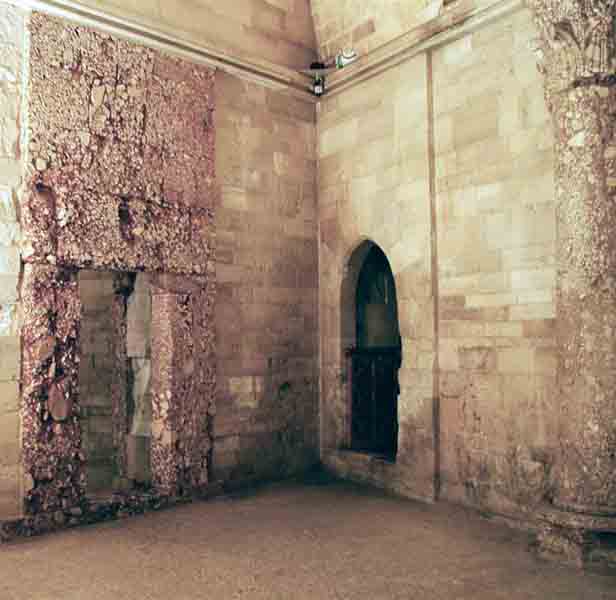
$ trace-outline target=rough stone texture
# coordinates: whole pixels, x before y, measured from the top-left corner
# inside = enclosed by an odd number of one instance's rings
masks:
[[[227,2],[208,0],[176,0],[172,3],[148,0],[79,0],[79,4],[102,10],[122,18],[126,18],[179,37],[184,40],[213,47],[218,51],[255,62],[264,60],[296,69],[306,68],[315,57],[314,31],[311,17],[309,0],[234,0]]]
[[[21,234],[18,218],[18,198],[22,184],[21,147],[22,121],[21,103],[23,90],[21,72],[24,50],[25,15],[23,11],[0,1],[0,433],[0,517],[19,515],[21,511],[19,499],[21,474],[20,463],[19,419],[18,415],[20,360],[19,323],[17,302],[20,268],[18,250]]]
[[[22,211],[26,242],[22,256],[26,263],[22,286],[23,340],[22,399],[23,461],[28,486],[26,512],[41,518],[59,511],[64,520],[84,501],[85,472],[81,438],[78,380],[81,307],[77,285],[77,268],[111,269],[119,273],[115,286],[120,285],[123,271],[149,270],[153,285],[165,302],[155,306],[152,348],[154,370],[160,369],[154,389],[154,410],[158,436],[152,454],[152,470],[158,493],[167,496],[187,494],[208,483],[209,417],[214,402],[213,305],[215,290],[213,261],[214,153],[214,73],[210,70],[36,13],[31,16],[29,191]],[[49,413],[47,402],[59,393],[72,402],[71,418],[58,423]],[[119,388],[112,382],[113,426],[126,433],[128,426]],[[112,306],[113,326],[126,335],[126,306]],[[119,462],[120,476],[126,471],[124,451]],[[118,446],[117,431],[112,436]]]
[[[209,126],[214,105],[213,72],[142,47],[59,22],[41,14],[32,16],[32,38],[30,94],[30,156],[34,186],[24,208],[27,244],[24,252],[26,261],[46,261],[51,254],[57,262],[74,266],[194,274],[206,274],[211,244],[207,231],[211,227],[214,187],[213,127]]]
[[[550,118],[543,98],[541,78],[528,44],[538,34],[526,9],[464,37],[434,52],[434,91],[438,245],[441,480],[443,497],[500,513],[522,515],[551,497],[558,440],[555,419],[556,336],[554,299],[556,222],[554,197],[553,136]]]
[[[323,99],[319,115],[320,320],[321,352],[321,441],[323,460],[339,474],[375,483],[404,495],[431,500],[435,497],[434,474],[435,470],[434,391],[435,339],[431,243],[431,219],[429,185],[427,81],[425,55],[420,55],[340,95]],[[343,350],[355,344],[354,308],[356,283],[362,263],[361,248],[365,239],[370,239],[384,251],[390,263],[396,284],[400,330],[403,348],[400,373],[398,457],[395,464],[339,451],[348,445],[347,435],[349,419],[347,367]]]
[[[316,215],[314,106],[220,72],[217,76],[217,177],[221,187],[221,203],[216,215],[218,300],[216,311],[218,379],[217,413],[214,423],[214,474],[217,479],[274,478],[300,470],[318,460],[318,391],[317,220]]]
[[[531,4],[541,35],[538,51],[539,65],[545,77],[546,100],[553,117],[556,141],[556,191],[558,234],[556,253],[558,269],[556,310],[558,355],[557,370],[559,448],[554,506],[564,511],[549,510],[548,526],[542,541],[547,552],[559,554],[578,564],[585,563],[600,544],[600,535],[616,535],[616,384],[614,372],[616,345],[613,329],[616,318],[616,211],[614,182],[616,149],[614,122],[616,103],[613,78],[615,45],[613,27],[616,16],[616,3],[612,0],[567,1],[531,0]]]
[[[152,356],[152,423],[151,458],[152,478],[155,488],[169,494],[188,494],[207,485],[211,442],[211,419],[215,409],[212,383],[216,376],[216,357],[213,333],[215,285],[213,279],[189,280],[161,277],[152,280],[152,335],[153,339]]]
[[[187,498],[161,494],[153,490],[143,491],[132,490],[125,492],[115,492],[103,499],[82,498],[79,504],[66,509],[49,512],[43,512],[17,519],[0,521],[0,543],[12,542],[20,539],[33,537],[63,530],[67,528],[105,522],[129,517],[163,509],[188,502]]]
[[[79,360],[78,337],[81,308],[75,271],[48,265],[26,264],[21,293],[23,355],[22,360],[22,442],[23,464],[26,482],[25,509],[27,513],[52,512],[76,506],[81,500],[85,483],[83,468],[84,455],[81,451],[81,433],[77,395]],[[67,420],[57,423],[51,415],[46,404],[53,393],[73,399],[71,417]]]

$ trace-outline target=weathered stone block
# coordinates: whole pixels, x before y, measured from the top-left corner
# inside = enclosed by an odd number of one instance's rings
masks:
[[[7,223],[15,223],[17,219],[14,198],[12,188],[1,184],[0,182],[0,222]]]
[[[523,305],[513,306],[510,309],[510,319],[515,321],[520,320],[524,321],[537,320],[547,320],[554,319],[556,315],[556,311],[554,302],[548,303],[526,304]]]
[[[4,466],[0,465],[0,520],[15,518],[21,516],[20,479],[20,468],[17,466]]]
[[[539,270],[535,270],[519,271],[515,270],[511,272],[511,286],[513,290],[531,290],[535,291],[545,289],[554,289],[556,277],[555,269],[551,268],[546,268]]]
[[[8,118],[4,117],[0,117],[0,157],[16,158],[19,154],[19,136],[20,132],[18,122],[13,118]]]
[[[20,443],[20,420],[19,413],[15,412],[0,414],[0,467],[14,466],[19,464],[21,454]]]
[[[0,43],[0,87],[3,84],[8,84],[12,85],[19,84],[20,80],[21,58],[20,50],[18,46],[2,45]],[[0,98],[3,96],[0,92]],[[14,94],[18,97],[20,95]]]
[[[23,12],[18,8],[3,1],[0,5],[0,44],[12,46],[19,46],[23,29]]]
[[[454,130],[454,144],[456,148],[461,148],[465,146],[476,142],[498,136],[498,112],[493,106],[491,111],[489,106],[486,106],[487,112],[477,112],[481,109],[473,105],[473,110],[456,115],[453,126]],[[496,103],[496,96],[494,100]]]
[[[556,374],[558,363],[558,354],[555,348],[537,348],[535,351],[532,364],[533,372],[540,375],[552,376],[556,376]]]
[[[459,349],[459,364],[462,369],[486,371],[493,371],[496,366],[497,358],[497,354],[495,348],[480,346],[478,347],[464,347]]]
[[[498,349],[498,371],[502,373],[526,373],[528,374],[532,372],[532,367],[533,353],[532,349],[524,347],[515,347],[511,348]]]
[[[0,381],[10,381],[18,379],[20,368],[20,350],[21,346],[20,339],[14,336],[8,337],[0,337]]]
[[[19,389],[19,385],[17,381],[2,381],[0,384],[0,415],[8,413],[17,413],[19,406],[20,398]]]
[[[10,306],[14,306],[18,298],[18,274],[0,274],[0,305],[4,307],[8,311]],[[13,318],[14,310],[11,309],[9,314],[4,315]]]

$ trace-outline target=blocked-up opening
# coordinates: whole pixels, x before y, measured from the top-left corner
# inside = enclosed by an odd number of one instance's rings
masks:
[[[147,486],[150,481],[150,445],[152,416],[151,381],[152,368],[151,353],[151,324],[152,304],[150,290],[142,275],[137,275],[134,290],[127,300],[126,336],[127,358],[127,409],[128,413],[127,462],[127,476],[133,484]]]
[[[79,275],[79,288],[82,308],[79,382],[81,409],[82,444],[86,457],[88,495],[102,496],[138,485],[148,485],[150,477],[151,400],[150,395],[151,365],[151,300],[149,288],[142,274],[81,271]]]
[[[114,375],[115,338],[113,313],[114,295],[114,282],[112,273],[83,271],[79,275],[79,287],[82,306],[81,335],[81,348],[79,378],[81,402],[82,444],[87,460],[87,488],[89,493],[97,493],[112,489],[114,485],[116,455],[113,440],[112,390]]]

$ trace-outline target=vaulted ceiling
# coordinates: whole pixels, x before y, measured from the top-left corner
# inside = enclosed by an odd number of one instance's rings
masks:
[[[188,41],[209,46],[237,57],[254,61],[262,60],[295,69],[305,68],[318,56],[322,59],[332,58],[342,48],[351,47],[363,54],[411,29],[421,16],[422,12],[437,4],[440,0],[173,0],[76,0],[79,4],[179,36]]]
[[[242,59],[256,61],[260,60],[297,69],[307,67],[316,57],[316,45],[309,0],[77,0],[78,4],[103,11],[114,16],[163,31],[190,42],[207,46]]]
[[[310,0],[319,54],[321,59],[330,58],[346,47],[352,48],[363,54],[397,37],[412,28],[423,16],[422,11],[430,12],[430,6],[439,5],[431,0]]]

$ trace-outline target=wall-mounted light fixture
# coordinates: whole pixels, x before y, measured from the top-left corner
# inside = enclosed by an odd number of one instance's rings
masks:
[[[336,69],[321,62],[312,62],[309,69],[305,69],[301,71],[304,74],[309,75],[312,79],[311,90],[315,96],[319,97],[323,95],[326,89],[326,80],[325,78],[328,73],[332,72]]]
[[[322,96],[325,91],[325,75],[315,75],[313,80],[312,89],[313,93],[318,97]]]
[[[331,73],[346,66],[355,61],[358,57],[357,53],[352,49],[344,49],[339,52],[332,61],[328,63],[318,62],[311,63],[310,68],[301,70],[300,72],[312,78],[311,90],[315,96],[320,97],[326,92],[326,76]]]

